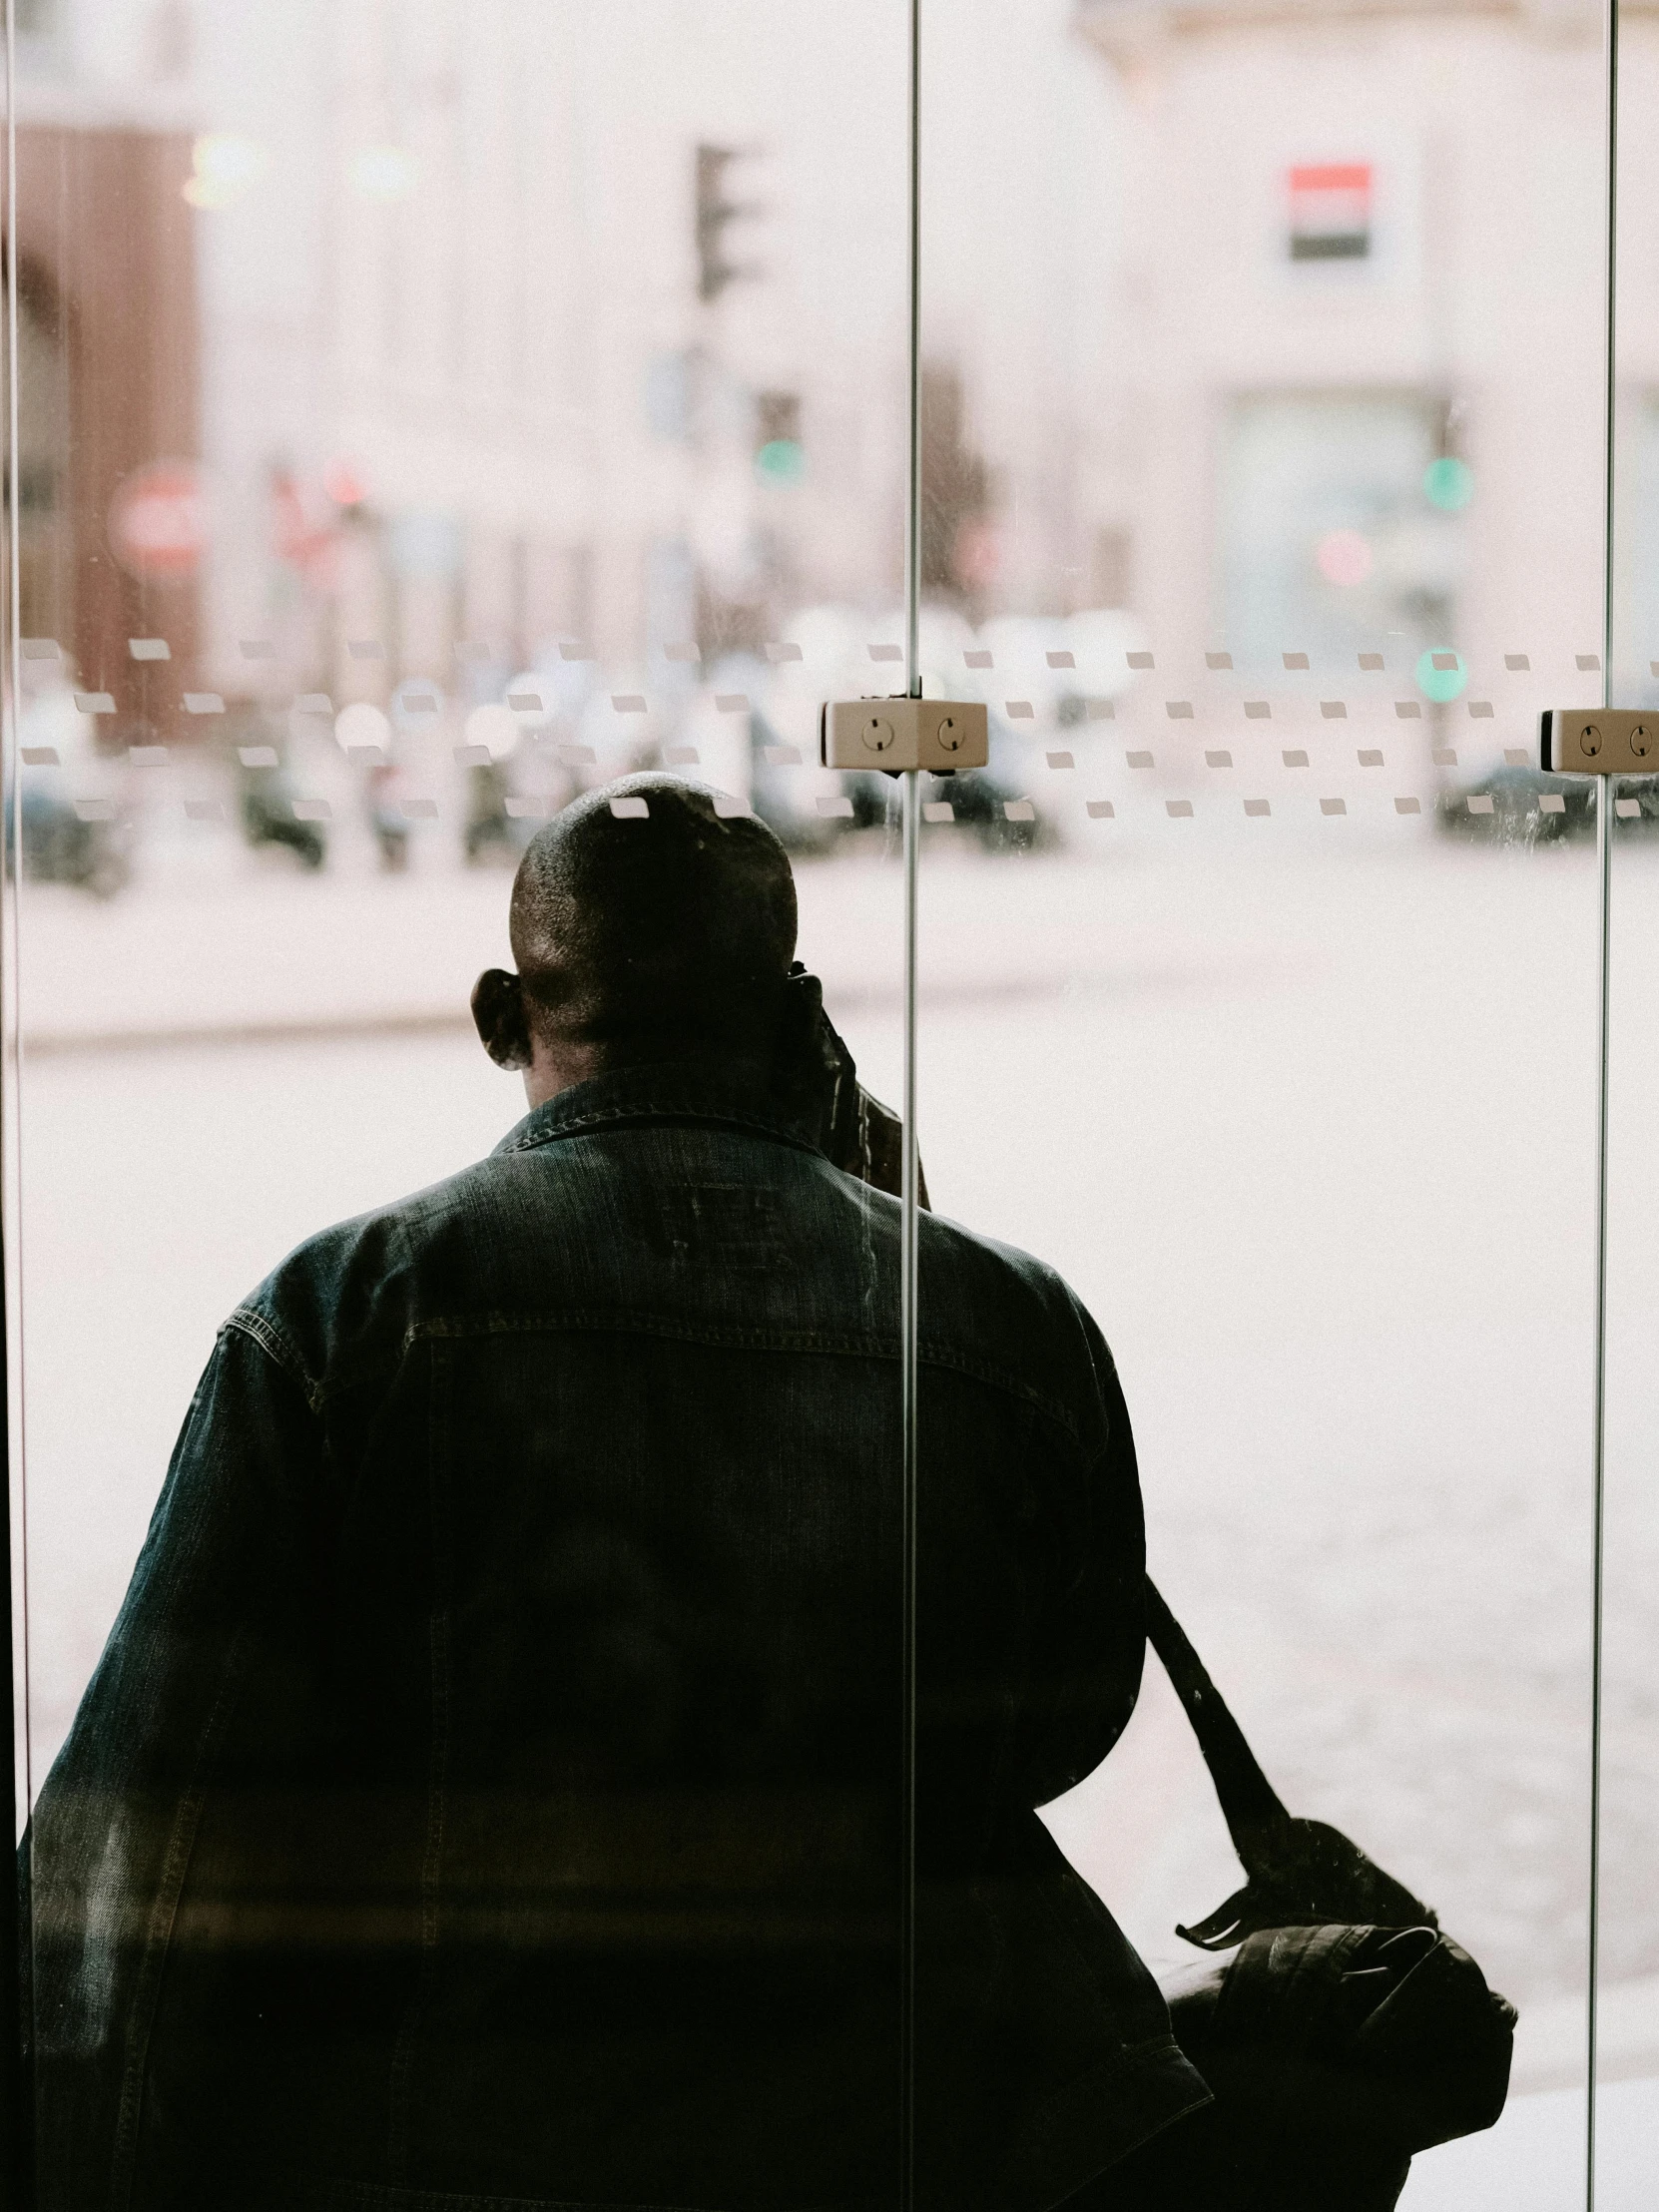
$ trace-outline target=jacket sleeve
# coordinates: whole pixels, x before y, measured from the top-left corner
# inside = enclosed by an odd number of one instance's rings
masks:
[[[1138,1467],[1130,1420],[1114,1362],[1094,1322],[1078,1307],[1091,1369],[1079,1461],[1052,1486],[1047,1540],[1050,1594],[1036,1632],[1029,1682],[1024,1796],[1032,1807],[1042,1806],[1067,1791],[1100,1765],[1123,1732],[1138,1699],[1145,1650],[1145,1531]]]
[[[322,1426],[299,1386],[244,1329],[225,1329],[195,1394],[121,1611],[36,1806],[26,1847],[33,1961],[32,2025],[37,2075],[39,2204],[44,2212],[125,2204],[138,2137],[147,2049],[173,1923],[190,1876],[193,1841],[249,1676],[290,1668],[323,1474]]]

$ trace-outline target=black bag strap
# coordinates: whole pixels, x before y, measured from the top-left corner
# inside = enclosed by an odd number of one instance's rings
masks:
[[[1148,1576],[1144,1585],[1147,1635],[1183,1705],[1212,1779],[1233,1845],[1248,1878],[1246,1885],[1203,1921],[1176,1933],[1203,1949],[1232,1947],[1257,1931],[1277,1927],[1359,1922],[1382,1927],[1439,1927],[1435,1914],[1336,1829],[1289,1815],[1187,1636]]]
[[[1230,1834],[1242,1860],[1248,1865],[1247,1846],[1290,1818],[1195,1649],[1149,1576],[1145,1584],[1147,1635],[1186,1712],[1213,1781]]]

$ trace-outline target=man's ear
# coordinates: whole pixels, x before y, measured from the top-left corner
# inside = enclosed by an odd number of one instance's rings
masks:
[[[504,1070],[522,1070],[530,1067],[533,1056],[521,977],[494,967],[483,972],[474,985],[470,1002],[472,1015],[480,1040],[492,1060]]]

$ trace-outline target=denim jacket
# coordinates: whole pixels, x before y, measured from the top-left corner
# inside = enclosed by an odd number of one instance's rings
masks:
[[[304,1244],[227,1322],[194,1399],[123,1608],[35,1814],[31,1837],[39,2197],[43,2212],[316,2203],[443,2212],[512,2203],[765,2211],[895,2202],[907,2049],[918,2203],[1039,2212],[1206,2097],[1141,1961],[1033,1814],[1105,1757],[1134,1707],[1141,1671],[1143,1528],[1132,1439],[1110,1354],[1076,1298],[1041,1264],[929,1215],[920,1220],[912,2040],[904,2041],[899,1206],[836,1169],[769,1099],[719,1067],[675,1065],[603,1076],[538,1107],[478,1166]]]

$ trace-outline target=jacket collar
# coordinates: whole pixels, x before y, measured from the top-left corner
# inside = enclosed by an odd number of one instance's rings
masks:
[[[774,1095],[756,1073],[725,1061],[687,1060],[631,1067],[602,1075],[564,1090],[531,1111],[493,1148],[494,1156],[524,1151],[567,1137],[631,1125],[671,1122],[729,1127],[765,1135],[811,1152],[821,1149],[810,1125]]]

